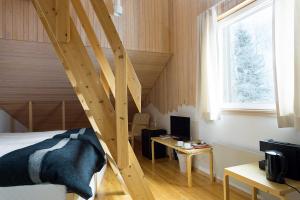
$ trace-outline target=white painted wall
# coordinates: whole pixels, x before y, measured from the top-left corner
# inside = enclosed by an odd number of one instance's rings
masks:
[[[192,139],[201,139],[214,146],[214,162],[216,175],[218,179],[223,179],[223,169],[226,167],[258,161],[264,157],[263,153],[259,152],[259,141],[263,139],[271,139],[300,144],[300,132],[292,128],[278,129],[277,124],[276,116],[259,116],[247,115],[227,114],[223,114],[222,119],[214,122],[206,121],[200,118],[195,108],[191,106],[180,106],[176,112],[165,114],[161,114],[156,107],[151,104],[142,111],[151,113],[152,121],[156,121],[157,126],[166,129],[170,132],[170,115],[177,115],[191,117],[191,133]],[[197,156],[192,165],[197,168],[208,173],[209,169],[208,161],[206,156]],[[248,188],[236,182],[231,182],[236,186],[247,192],[251,191]],[[293,193],[291,199],[300,199],[299,194]],[[272,198],[262,193],[263,199],[274,199]]]
[[[1,110],[0,111],[0,133],[17,132],[25,132],[27,131],[26,127],[25,127],[17,121],[11,118],[5,111]],[[13,128],[14,130],[14,131],[12,130]]]

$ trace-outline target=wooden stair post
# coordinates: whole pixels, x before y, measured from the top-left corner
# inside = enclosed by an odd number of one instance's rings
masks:
[[[121,152],[117,150],[118,144],[117,140],[124,144],[126,140],[128,153],[125,157],[128,157],[128,164],[123,164],[121,170],[121,175],[133,200],[153,200],[154,198],[145,180],[143,172],[129,143],[127,138],[119,138],[125,136],[117,132],[117,116],[123,116],[127,113],[125,109],[126,100],[120,99],[121,109],[118,109],[119,114],[117,115],[115,110],[108,97],[90,58],[77,30],[73,21],[68,14],[70,22],[69,33],[70,37],[69,41],[63,40],[57,37],[58,28],[57,21],[58,10],[56,10],[56,0],[32,0],[35,8],[46,30],[58,56],[63,64],[67,75],[75,92],[78,97],[85,112],[103,147],[110,160],[117,160]],[[128,87],[140,111],[141,87],[134,70],[125,50],[121,48],[119,55],[120,68],[125,66],[125,69],[119,68],[120,72],[116,72],[117,84],[126,83],[128,80]],[[127,93],[127,86],[126,91],[122,91],[120,86],[120,96],[124,97]],[[125,77],[120,73],[127,71]],[[102,3],[105,3],[101,0],[96,0]],[[107,10],[103,10],[109,15]],[[61,12],[65,12],[63,8]]]
[[[29,101],[28,106],[28,128],[29,132],[32,132],[33,130],[33,110],[32,101]]]
[[[66,105],[65,107],[65,101],[62,101],[62,130],[65,130],[66,128],[66,110],[65,112],[66,108],[65,110]]]

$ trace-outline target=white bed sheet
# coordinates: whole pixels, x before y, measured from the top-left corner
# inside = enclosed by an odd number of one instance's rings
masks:
[[[50,138],[58,134],[64,133],[65,131],[58,130],[58,131],[38,132],[15,133],[0,133],[0,157],[6,154],[15,150],[29,146],[37,143]]]
[[[66,187],[61,185],[47,184],[43,184],[41,185],[26,186],[8,187],[0,187],[0,200],[61,200],[66,200]],[[12,133],[0,133],[0,157],[12,151],[32,145],[54,136],[65,132],[66,131],[60,130],[56,131],[40,132]],[[90,183],[90,187],[92,188],[93,194],[95,194],[96,188],[96,179],[98,184],[102,181],[106,169],[105,165],[99,173],[95,174]],[[94,195],[93,197],[88,200],[94,200]],[[78,200],[83,200],[82,198],[78,198]]]

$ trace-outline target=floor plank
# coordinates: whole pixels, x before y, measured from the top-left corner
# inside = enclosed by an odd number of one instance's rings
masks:
[[[222,184],[218,183],[211,183],[208,177],[196,172],[192,171],[193,181],[193,187],[187,187],[187,182],[185,174],[180,173],[178,163],[178,161],[166,159],[160,159],[156,161],[155,165],[152,165],[151,160],[148,159],[138,154],[138,158],[143,169],[145,174],[146,179],[154,195],[157,200],[223,200],[223,189]],[[110,168],[109,167],[105,175],[105,178],[99,189],[100,191],[97,200],[130,200],[131,198],[123,192],[121,187]],[[231,200],[248,200],[251,199],[234,191],[231,191]],[[135,151],[140,153],[140,150]]]

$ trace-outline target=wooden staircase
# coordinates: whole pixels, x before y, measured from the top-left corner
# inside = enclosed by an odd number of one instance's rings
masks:
[[[139,112],[141,109],[141,86],[127,53],[123,45],[103,0],[90,0],[92,6],[109,42],[114,54],[116,68],[114,74],[100,46],[90,22],[80,0],[32,0],[35,8],[46,30],[58,56],[63,64],[65,71],[78,98],[90,122],[105,150],[109,161],[114,171],[121,179],[132,198],[138,200],[150,200],[154,199],[153,195],[146,183],[143,172],[128,141],[128,98],[127,89],[129,89],[131,95]],[[79,19],[97,58],[98,63],[101,67],[101,76],[97,73],[71,17],[69,12],[71,3],[76,12]],[[111,94],[114,98],[114,107],[110,98]]]

